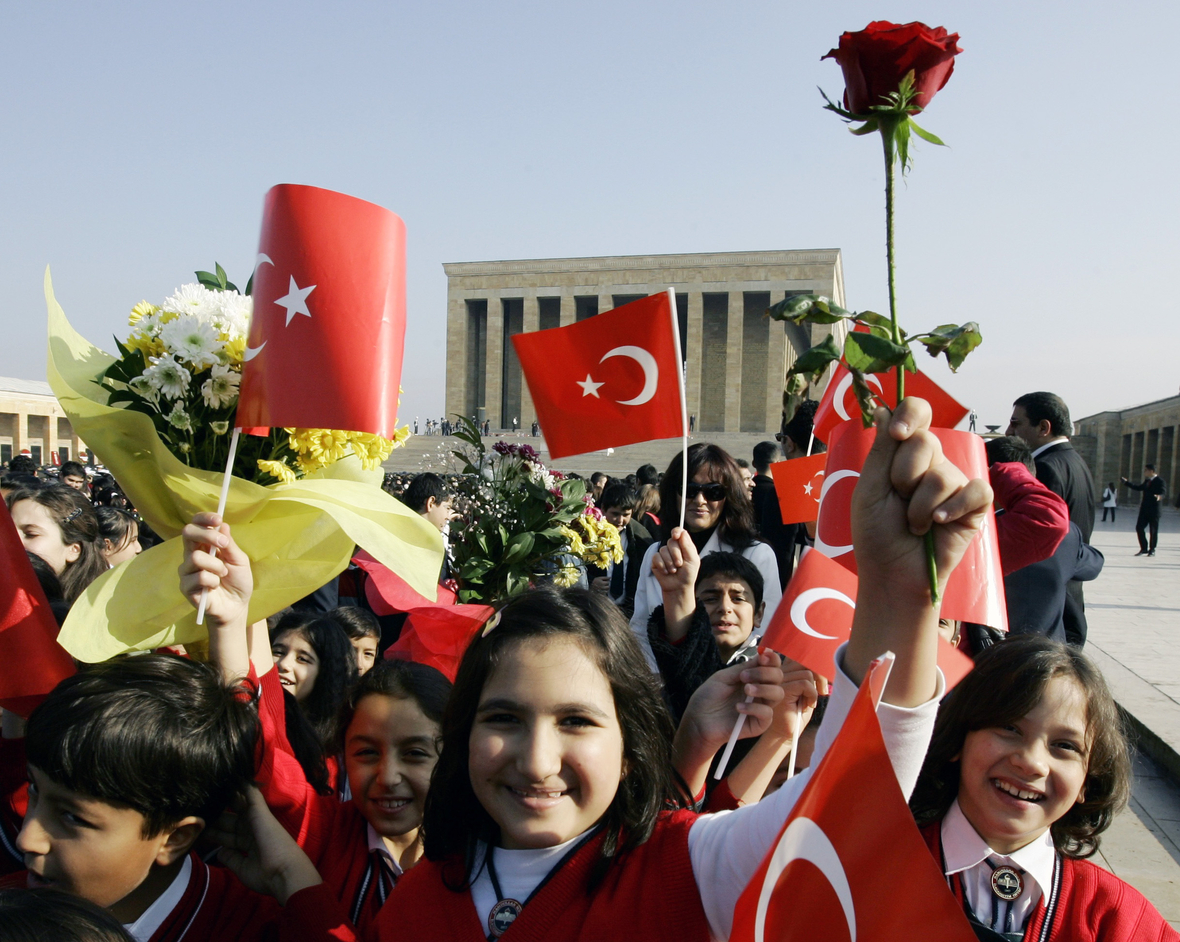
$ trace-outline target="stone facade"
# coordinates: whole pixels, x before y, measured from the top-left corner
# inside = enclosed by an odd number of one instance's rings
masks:
[[[816,292],[844,305],[841,253],[838,249],[802,250],[452,263],[443,264],[448,280],[446,412],[489,420],[493,429],[511,428],[514,416],[526,430],[537,417],[509,339],[513,334],[567,325],[671,287],[675,290],[685,362],[687,403],[698,432],[773,432],[779,428],[783,376],[796,357],[829,334],[829,326],[798,328],[765,318],[765,308],[789,295]]]
[[[69,460],[86,460],[85,446],[74,433],[70,423],[47,383],[43,382],[0,377],[0,464],[6,464],[15,455],[27,453],[39,464],[56,464]]]
[[[1140,495],[1118,483],[1123,476],[1137,483],[1143,479],[1144,464],[1151,463],[1167,483],[1170,503],[1180,485],[1180,395],[1118,411],[1108,411],[1085,417],[1075,423],[1075,435],[1070,439],[1090,466],[1099,496],[1107,481],[1118,484],[1120,504],[1138,505]]]

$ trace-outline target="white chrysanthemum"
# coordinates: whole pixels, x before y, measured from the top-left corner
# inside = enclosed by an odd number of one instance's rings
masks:
[[[533,466],[529,476],[531,481],[542,486],[547,490],[553,489],[556,484],[555,478],[542,467],[538,466]]]
[[[210,423],[211,429],[215,435],[226,435],[229,429],[229,421],[214,421]]]
[[[166,419],[172,427],[182,431],[192,431],[192,426],[191,418],[188,413],[184,411],[182,404],[178,402]]]
[[[162,329],[160,335],[169,353],[192,364],[194,368],[198,371],[220,362],[219,353],[220,345],[217,331],[211,323],[206,322],[194,315],[183,315],[165,324]]]
[[[169,399],[176,399],[184,397],[187,391],[191,377],[190,373],[169,354],[158,359],[156,363],[148,368],[143,375],[155,390],[160,394]]]
[[[205,402],[211,408],[219,409],[232,405],[238,396],[240,379],[240,374],[228,367],[219,364],[212,367],[211,378],[202,385],[201,392]]]
[[[154,404],[157,403],[159,396],[159,390],[146,375],[141,375],[130,380],[128,384],[129,388],[135,393],[144,399]]]
[[[138,333],[150,337],[158,336],[161,326],[159,314],[145,314],[136,322],[134,333]]]
[[[251,297],[230,291],[213,292],[218,295],[219,311],[215,318],[215,322],[219,329],[230,335],[245,335],[248,329],[253,307]]]
[[[199,284],[193,283],[180,286],[161,306],[162,310],[174,314],[189,314],[208,320],[216,316],[220,309],[218,294],[222,292],[215,292]]]

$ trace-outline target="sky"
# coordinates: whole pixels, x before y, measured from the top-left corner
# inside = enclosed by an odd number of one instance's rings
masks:
[[[0,376],[45,379],[44,266],[51,265],[57,298],[79,332],[106,350],[127,331],[126,312],[142,298],[157,302],[217,260],[243,285],[257,250],[263,194],[280,181],[340,190],[395,210],[408,229],[408,311],[402,418],[443,414],[446,286],[442,262],[478,260],[840,247],[848,307],[886,312],[882,159],[877,137],[855,138],[822,105],[817,85],[836,98],[844,86],[837,64],[819,61],[841,34],[879,18],[942,25],[962,36],[954,75],[920,120],[950,146],[919,144],[897,206],[898,305],[902,325],[912,332],[975,319],[985,340],[955,375],[921,354],[929,374],[989,424],[1006,424],[1013,397],[1038,388],[1060,393],[1076,418],[1178,394],[1180,379],[1176,281],[1180,82],[1157,38],[1178,32],[1180,5],[1157,2],[893,2],[534,2],[124,3],[6,3],[0,46],[0,166]]]

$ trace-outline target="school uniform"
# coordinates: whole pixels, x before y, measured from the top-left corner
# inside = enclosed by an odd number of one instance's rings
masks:
[[[277,671],[271,670],[261,677],[259,709],[262,732],[257,781],[267,805],[316,866],[324,880],[344,906],[349,920],[363,930],[369,927],[402,874],[401,867],[352,800],[342,802],[336,792],[321,796],[307,781],[286,740],[285,714]]]
[[[942,821],[925,826],[922,833],[946,877],[950,887],[980,939],[1033,942],[1113,942],[1180,940],[1179,935],[1141,894],[1109,872],[1088,861],[1066,857],[1055,850],[1050,833],[1006,856],[993,851],[967,820],[956,799]]]
[[[488,846],[480,844],[466,890],[453,891],[447,886],[462,883],[464,862],[460,857],[420,862],[399,881],[367,938],[387,942],[485,942],[491,917],[500,900],[515,899],[526,904],[500,938],[505,942],[593,942],[641,939],[645,942],[702,942],[729,937],[735,903],[775,841],[788,815],[837,734],[857,693],[854,683],[839,668],[827,712],[818,734],[812,765],[757,804],[703,816],[687,810],[662,813],[649,840],[612,864],[596,889],[588,886],[593,866],[600,858],[601,832],[582,835],[559,847],[516,851],[495,848],[487,865]],[[878,712],[887,749],[902,792],[908,795],[916,783],[945,684],[941,678],[934,699],[908,710],[882,702]],[[357,938],[326,888],[318,885],[291,895],[282,918],[282,938],[307,942],[332,939],[344,942]]]

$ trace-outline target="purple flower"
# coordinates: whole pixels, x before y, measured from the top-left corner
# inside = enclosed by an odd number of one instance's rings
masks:
[[[497,453],[503,455],[508,455],[513,453],[513,447],[507,443],[502,441],[498,441],[493,444],[493,450]]]
[[[537,452],[533,449],[534,448],[526,443],[518,446],[520,456],[531,460],[535,460],[539,457]]]

